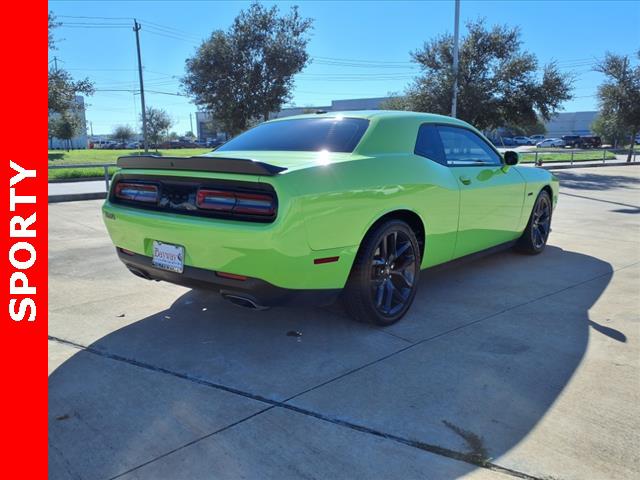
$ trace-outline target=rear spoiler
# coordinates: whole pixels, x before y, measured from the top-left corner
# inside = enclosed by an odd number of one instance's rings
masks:
[[[179,170],[214,172],[274,176],[287,169],[286,168],[248,159],[212,157],[203,156],[181,157],[171,157],[152,155],[142,155],[138,156],[127,156],[119,157],[117,161],[117,166],[121,168],[144,169]]]

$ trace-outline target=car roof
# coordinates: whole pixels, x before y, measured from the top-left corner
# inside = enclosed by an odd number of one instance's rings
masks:
[[[380,119],[407,118],[413,118],[417,120],[426,122],[461,123],[465,124],[467,123],[448,116],[430,113],[398,110],[348,110],[346,111],[320,111],[317,113],[313,112],[304,114],[277,118],[270,121],[277,121],[306,118],[330,118],[339,116],[351,118]]]
[[[366,119],[370,121],[370,126],[353,153],[359,154],[394,152],[413,152],[415,146],[416,136],[420,125],[424,123],[436,123],[469,128],[482,136],[482,133],[466,122],[452,117],[431,113],[396,110],[352,110],[347,111],[333,111],[317,113],[312,113],[278,118],[269,121],[269,123],[291,120],[318,118],[333,118],[337,117]]]

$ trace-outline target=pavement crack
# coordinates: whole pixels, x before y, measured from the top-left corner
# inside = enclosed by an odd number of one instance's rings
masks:
[[[121,473],[109,478],[109,480],[114,480],[128,474],[154,462],[195,444],[219,433],[223,432],[274,408],[274,406],[270,406],[233,423],[195,439],[158,456]]]
[[[49,335],[48,339],[104,358],[125,363],[148,370],[173,376],[185,380],[252,399],[267,404],[267,407],[255,413],[215,431],[197,438],[117,475],[113,476],[110,480],[114,480],[174,453],[236,426],[276,407],[291,411],[339,426],[380,437],[434,454],[471,464],[475,466],[496,471],[527,480],[543,480],[518,471],[512,470],[487,461],[480,461],[473,455],[418,441],[386,433],[364,426],[327,416],[315,411],[289,404],[288,400],[280,401],[188,375],[100,350],[68,340]],[[402,350],[409,348],[414,345],[410,345]]]
[[[443,424],[463,439],[466,443],[470,450],[468,453],[473,459],[484,464],[485,463],[489,462],[489,456],[482,437],[468,430],[466,430],[446,420],[442,420]]]

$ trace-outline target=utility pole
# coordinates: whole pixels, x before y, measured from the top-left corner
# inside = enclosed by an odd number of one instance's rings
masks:
[[[193,123],[192,119],[192,115],[191,111],[189,115],[190,119],[190,129],[191,133],[195,133],[193,131]]]
[[[89,122],[90,126],[90,132],[92,139],[94,135],[93,132],[92,121]]]
[[[54,71],[57,72],[58,70],[58,65],[57,60],[58,62],[57,56],[54,56],[53,60],[54,64]]]
[[[455,118],[457,115],[457,100],[458,80],[459,58],[459,24],[460,4],[460,0],[455,0],[455,9],[454,32],[453,68],[453,75],[454,79],[452,97],[451,116]]]
[[[142,127],[144,150],[146,154],[148,152],[147,129],[147,123],[146,114],[144,93],[143,74],[141,56],[139,34],[139,30],[141,29],[141,25],[134,18],[134,25],[133,29],[135,33],[136,39],[137,53],[138,65],[140,88],[141,103],[142,115]]]

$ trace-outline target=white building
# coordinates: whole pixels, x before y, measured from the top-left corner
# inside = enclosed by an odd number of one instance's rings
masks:
[[[596,111],[585,111],[581,112],[563,112],[558,114],[545,124],[546,131],[545,136],[551,138],[561,137],[565,135],[588,135],[592,134],[591,125],[599,113]]]
[[[75,113],[79,118],[81,126],[80,134],[72,138],[69,145],[67,141],[53,137],[49,139],[49,149],[64,149],[68,148],[77,149],[86,149],[88,145],[88,139],[86,131],[86,121],[84,99],[82,96],[75,96],[75,100],[76,106]],[[54,118],[60,115],[55,113],[51,115]]]

